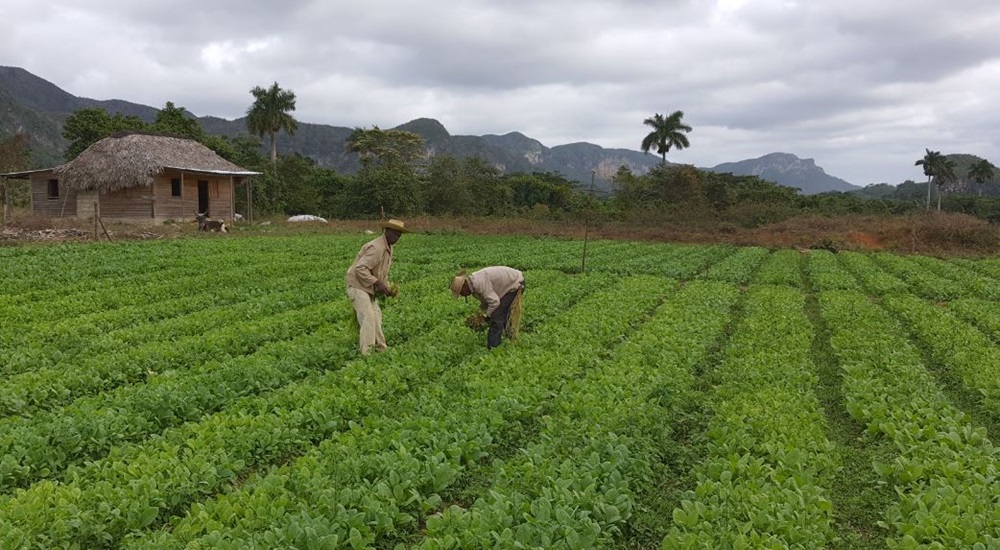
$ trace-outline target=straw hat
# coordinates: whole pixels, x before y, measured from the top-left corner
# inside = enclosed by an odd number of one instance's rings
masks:
[[[459,297],[462,289],[467,279],[467,277],[463,275],[457,275],[452,279],[451,286],[451,291],[454,297]]]
[[[385,221],[381,223],[381,228],[386,229],[391,229],[396,231],[400,233],[406,233],[410,232],[405,228],[404,222],[394,219],[390,219]]]

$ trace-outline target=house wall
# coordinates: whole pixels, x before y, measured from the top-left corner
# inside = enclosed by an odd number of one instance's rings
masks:
[[[190,173],[168,170],[154,178],[153,187],[130,188],[109,193],[67,191],[60,183],[58,198],[49,198],[49,180],[53,178],[51,171],[31,175],[32,207],[34,215],[54,218],[63,217],[91,218],[94,213],[94,202],[98,200],[100,217],[107,219],[132,219],[141,221],[194,220],[199,208],[198,181],[207,181],[208,195],[208,208],[211,218],[231,220],[234,214],[234,179],[228,176]],[[173,196],[173,179],[181,180],[180,196]]]
[[[100,218],[111,219],[122,219],[153,220],[153,213],[152,194],[149,187],[137,187],[120,190],[110,193],[101,193],[99,197]]]
[[[77,195],[75,191],[67,191],[60,183],[58,186],[59,196],[55,198],[49,197],[49,180],[54,179],[51,172],[43,172],[30,175],[32,202],[32,211],[34,215],[51,218],[68,217],[75,217],[77,213]]]
[[[211,219],[233,219],[233,186],[229,176],[211,175],[166,171],[155,179],[156,219],[174,219],[185,220],[194,219],[199,211],[198,181],[206,181],[208,185],[208,209]],[[181,180],[181,197],[172,196],[172,182],[175,178]]]

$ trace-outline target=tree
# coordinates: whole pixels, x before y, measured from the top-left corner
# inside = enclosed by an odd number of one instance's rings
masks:
[[[408,166],[413,167],[417,161],[423,158],[425,154],[425,146],[423,138],[417,133],[394,129],[382,130],[376,126],[370,129],[355,128],[348,137],[346,143],[346,152],[358,154],[363,168],[375,164],[383,166]]]
[[[153,124],[150,128],[151,131],[161,134],[177,136],[199,141],[203,139],[204,133],[197,119],[192,118],[187,116],[186,111],[183,107],[176,107],[172,102],[168,101],[162,109],[158,111]]]
[[[981,197],[983,193],[983,187],[984,183],[992,181],[995,175],[996,168],[992,163],[985,159],[981,159],[970,167],[967,176],[979,184],[979,190],[978,195]]]
[[[139,118],[135,116],[123,116],[120,112],[111,117],[107,111],[101,108],[87,108],[77,110],[67,118],[63,128],[63,137],[70,141],[65,154],[65,159],[68,161],[73,159],[92,144],[119,131],[138,131],[146,129],[146,124]]]
[[[685,133],[692,131],[691,127],[682,122],[684,112],[676,111],[666,118],[657,112],[652,118],[648,118],[642,123],[654,129],[641,142],[641,150],[648,154],[649,150],[655,146],[658,154],[662,156],[662,164],[666,165],[666,154],[672,147],[679,150],[690,146],[689,141]]]
[[[927,186],[927,196],[925,210],[930,210],[931,190],[932,179],[937,175],[941,168],[944,157],[937,151],[932,151],[925,148],[925,155],[922,159],[915,161],[915,166],[922,166],[924,174],[928,177]]]
[[[957,179],[957,175],[955,171],[956,165],[955,161],[946,157],[943,157],[935,175],[935,181],[938,188],[937,207],[937,211],[941,212],[941,199],[944,188],[948,183],[954,183]]]
[[[27,168],[29,164],[29,148],[30,136],[25,133],[19,132],[8,139],[0,142],[0,173],[21,171]],[[23,192],[18,198],[22,201],[16,201],[14,196],[16,193],[14,185],[5,178],[0,177],[0,194],[2,194],[3,210],[3,224],[6,225],[12,206],[17,202],[30,202],[30,190]]]
[[[270,158],[273,165],[277,158],[276,145],[276,133],[282,130],[286,131],[289,135],[293,135],[297,129],[297,121],[290,113],[296,109],[296,100],[294,92],[281,89],[276,81],[271,87],[266,89],[259,86],[252,89],[251,93],[255,98],[254,102],[247,112],[247,125],[249,132],[262,138],[266,135],[270,137]]]

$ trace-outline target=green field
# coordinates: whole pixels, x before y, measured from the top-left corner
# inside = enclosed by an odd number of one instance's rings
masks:
[[[988,438],[1000,425],[1000,260],[944,260],[927,257],[605,241],[589,242],[586,271],[581,273],[582,241],[507,236],[405,235],[397,246],[391,275],[401,294],[382,305],[389,351],[361,358],[343,278],[356,252],[370,235],[277,236],[0,248],[0,548],[423,548],[1000,548],[1000,454]],[[527,288],[520,340],[488,352],[483,335],[462,324],[477,303],[451,298],[447,284],[457,270],[499,264],[525,270]]]

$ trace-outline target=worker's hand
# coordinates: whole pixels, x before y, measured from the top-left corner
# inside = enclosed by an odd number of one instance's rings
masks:
[[[380,294],[391,297],[396,295],[395,294],[390,287],[390,286],[383,281],[381,279],[374,284],[375,288]]]

